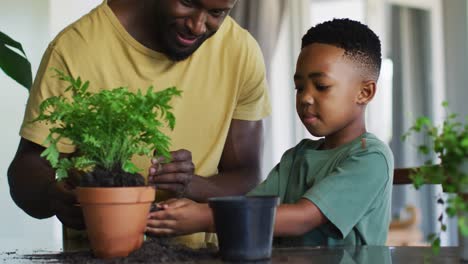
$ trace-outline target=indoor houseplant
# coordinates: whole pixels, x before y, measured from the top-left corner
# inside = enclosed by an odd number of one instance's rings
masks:
[[[176,122],[169,103],[173,96],[179,96],[181,92],[174,87],[157,92],[151,87],[144,93],[140,91],[133,93],[124,87],[92,93],[88,92],[89,82],[66,75],[54,68],[57,78],[69,84],[65,90],[70,96],[54,96],[43,101],[40,106],[40,115],[32,122],[45,122],[51,125],[50,132],[45,143],[47,147],[42,154],[56,170],[57,177],[61,179],[66,178],[71,170],[80,172],[81,179],[77,192],[77,197],[84,214],[88,235],[94,254],[102,258],[125,256],[141,246],[148,212],[155,195],[154,187],[145,185],[145,179],[138,173],[139,169],[132,163],[131,158],[135,155],[152,156],[153,151],[157,150],[159,154],[169,159],[170,138],[160,131],[165,121],[171,130]],[[60,158],[57,144],[65,139],[77,148],[73,156]],[[134,217],[136,222],[130,222]]]
[[[468,187],[468,116],[463,123],[458,118],[457,114],[448,114],[441,126],[435,126],[428,117],[422,117],[418,118],[415,123],[403,137],[404,140],[413,133],[422,133],[425,137],[425,143],[418,146],[418,151],[422,154],[429,156],[424,166],[415,169],[410,176],[416,189],[426,183],[430,183],[441,184],[444,191],[451,194],[446,198],[442,197],[437,200],[438,203],[445,205],[445,211],[449,217],[458,216],[459,239],[460,243],[461,257],[468,261],[468,250],[464,249],[463,243],[468,235],[468,213]],[[434,234],[429,237],[436,254],[440,247],[440,239],[438,234]],[[446,231],[446,222],[442,213],[438,219],[441,225],[441,230]],[[446,109],[449,106],[444,101],[443,105]],[[436,162],[434,162],[434,154],[436,157]]]
[[[24,51],[21,44],[2,32],[0,30],[0,68],[9,76],[27,89],[31,88],[32,81],[31,64],[27,59]],[[15,50],[19,51],[20,53],[16,52]]]

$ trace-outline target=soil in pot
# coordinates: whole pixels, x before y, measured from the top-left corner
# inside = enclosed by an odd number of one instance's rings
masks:
[[[116,166],[111,170],[106,170],[102,168],[95,168],[92,172],[82,175],[80,185],[82,187],[128,187],[143,186],[145,185],[145,181],[144,177],[140,174],[136,173],[134,174],[126,172],[122,170],[121,166]]]

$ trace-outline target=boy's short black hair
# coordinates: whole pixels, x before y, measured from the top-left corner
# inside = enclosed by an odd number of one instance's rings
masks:
[[[381,45],[378,36],[367,26],[359,22],[348,19],[335,19],[319,24],[309,29],[302,39],[302,48],[314,43],[329,44],[345,50],[345,56],[362,65],[364,70],[370,74],[369,77],[370,77],[377,81],[379,75],[381,64]]]

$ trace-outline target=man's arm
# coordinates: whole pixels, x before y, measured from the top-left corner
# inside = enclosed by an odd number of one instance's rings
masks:
[[[63,224],[70,227],[78,229],[84,228],[84,225],[80,208],[75,206],[76,202],[75,194],[73,193],[69,182],[59,182],[55,181],[55,171],[46,160],[39,156],[45,148],[23,138],[22,137],[16,155],[8,170],[8,178],[11,196],[17,205],[25,211],[29,215],[36,218],[47,218],[56,215]]]
[[[246,193],[256,186],[261,180],[261,165],[263,142],[263,125],[262,121],[254,121],[232,120],[228,135],[220,161],[219,174],[209,177],[205,177],[195,176],[188,188],[187,197],[199,201],[206,201],[209,197],[236,195],[241,195]]]
[[[15,203],[27,213],[33,217],[38,218],[46,218],[55,215],[48,203],[46,194],[49,187],[54,183],[55,175],[55,171],[51,168],[49,163],[44,159],[40,158],[40,155],[45,148],[22,138],[19,145],[17,152],[8,170],[8,177],[10,189],[10,193]]]
[[[181,193],[183,192],[185,197],[198,201],[206,201],[209,197],[236,195],[241,195],[247,193],[261,181],[261,158],[263,143],[263,126],[262,121],[254,121],[232,120],[219,165],[219,174],[209,177],[202,177],[194,174],[194,168],[191,157],[190,152],[185,150],[173,152],[173,162],[166,164],[158,164],[156,161],[150,169],[150,182],[155,183],[158,188]]]

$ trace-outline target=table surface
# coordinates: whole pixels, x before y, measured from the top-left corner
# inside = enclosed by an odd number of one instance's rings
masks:
[[[254,263],[296,263],[300,264],[305,263],[319,264],[323,263],[330,264],[338,263],[342,264],[353,263],[360,263],[364,264],[369,263],[387,264],[408,263],[461,263],[458,256],[458,247],[442,247],[438,256],[434,256],[430,247],[397,247],[375,246],[359,246],[357,247],[324,247],[302,248],[278,248],[273,250],[273,255],[271,259],[266,261],[256,262]],[[0,263],[44,263],[44,259],[36,261],[21,257],[24,255],[33,254],[40,254],[55,253],[58,251],[52,251],[36,250],[28,252],[18,250],[7,252],[4,251],[0,253]],[[189,263],[224,263],[221,260],[197,261],[195,259]],[[147,262],[157,263],[157,260],[150,260]],[[55,261],[52,263],[61,263]]]

